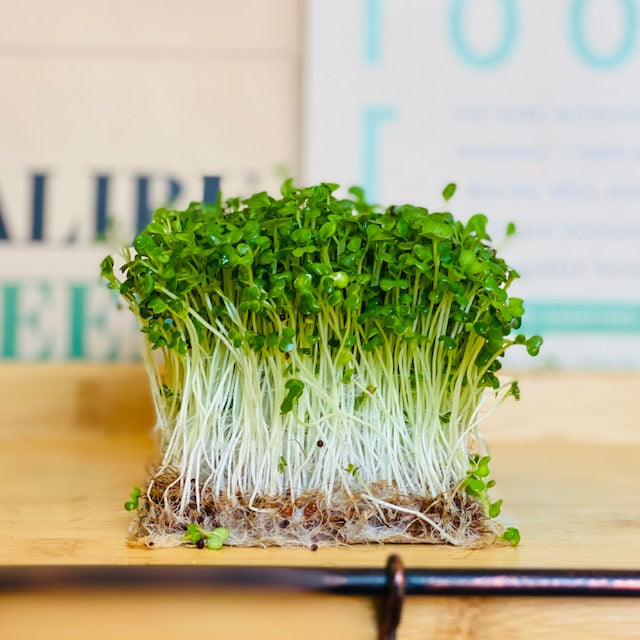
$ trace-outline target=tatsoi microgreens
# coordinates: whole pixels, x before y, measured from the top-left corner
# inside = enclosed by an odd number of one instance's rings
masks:
[[[351,188],[349,198],[336,197],[334,183],[299,189],[287,180],[278,199],[262,193],[208,205],[193,202],[186,211],[159,209],[146,229],[135,238],[133,249],[124,250],[123,278],[116,276],[111,256],[102,262],[102,275],[125,298],[147,337],[147,358],[165,451],[161,470],[178,469],[182,496],[175,508],[178,519],[191,507],[200,509],[204,494],[246,499],[250,507],[260,496],[286,496],[291,503],[312,491],[326,498],[328,504],[357,492],[379,508],[393,508],[389,492],[379,497],[374,488],[384,483],[400,495],[436,498],[464,485],[468,495],[483,492],[474,479],[484,478],[480,457],[469,474],[470,444],[475,438],[486,389],[494,396],[520,395],[516,384],[502,384],[496,375],[505,350],[519,344],[535,356],[543,340],[517,333],[524,312],[523,301],[506,293],[517,274],[491,249],[486,216],[476,213],[465,224],[449,214],[406,204],[382,209],[366,202],[361,188]],[[398,506],[399,511],[427,521],[439,540],[466,543],[462,538],[420,511]],[[455,194],[453,183],[442,192],[446,202]],[[500,505],[486,503],[491,516]]]

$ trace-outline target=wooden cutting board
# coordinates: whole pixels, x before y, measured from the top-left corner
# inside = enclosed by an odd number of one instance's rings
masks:
[[[130,547],[125,543],[129,515],[122,507],[134,484],[141,484],[154,454],[151,433],[154,418],[144,371],[139,365],[0,365],[0,482],[0,566],[76,564],[254,565],[382,568],[390,552],[399,553],[408,568],[454,567],[640,569],[640,374],[535,372],[519,376],[523,399],[505,404],[489,417],[482,428],[492,454],[493,496],[503,498],[505,520],[518,526],[523,536],[521,546],[471,550],[440,546],[416,545],[307,549],[226,549],[216,552],[182,548],[150,550]],[[324,637],[376,638],[374,602],[362,597],[305,594],[132,591],[124,587],[104,592],[17,591],[0,593],[0,638],[108,638],[137,636],[157,639],[228,633],[238,637],[319,638]],[[407,598],[399,638],[640,638],[640,599],[417,597]]]

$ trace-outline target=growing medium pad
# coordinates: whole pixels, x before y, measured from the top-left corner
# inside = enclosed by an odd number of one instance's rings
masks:
[[[102,264],[103,277],[124,297],[146,335],[145,352],[156,409],[162,456],[140,496],[135,491],[127,507],[137,512],[131,530],[133,540],[150,545],[192,544],[198,531],[210,542],[214,530],[229,529],[228,545],[301,545],[373,542],[431,542],[478,546],[502,536],[517,542],[515,529],[504,533],[494,519],[502,501],[490,502],[489,461],[477,432],[487,398],[495,405],[508,395],[519,396],[516,382],[501,384],[495,374],[506,348],[519,343],[535,356],[542,339],[517,334],[524,303],[506,293],[517,274],[491,248],[484,215],[474,215],[464,224],[449,214],[410,205],[392,206],[384,210],[365,201],[361,189],[351,188],[348,198],[338,198],[332,183],[298,189],[286,181],[279,200],[264,193],[214,204],[192,203],[186,211],[159,209],[148,226],[123,253],[125,262],[118,272],[110,256]],[[456,188],[449,184],[443,195],[447,201]]]

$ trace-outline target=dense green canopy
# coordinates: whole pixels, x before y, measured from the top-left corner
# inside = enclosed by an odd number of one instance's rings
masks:
[[[193,203],[184,211],[159,209],[146,229],[134,239],[135,256],[121,268],[126,276],[122,283],[113,274],[113,260],[109,257],[102,263],[102,273],[138,312],[153,348],[167,347],[183,354],[190,348],[190,337],[181,331],[174,319],[191,314],[196,318],[221,319],[235,347],[245,345],[256,351],[275,348],[285,352],[294,348],[309,349],[321,339],[319,326],[327,321],[327,309],[349,334],[336,332],[329,343],[332,348],[348,349],[360,338],[365,352],[382,345],[386,334],[408,342],[438,340],[438,357],[452,359],[453,369],[462,362],[470,337],[481,336],[485,342],[474,363],[484,371],[480,384],[497,388],[498,359],[510,344],[524,344],[531,355],[536,355],[543,341],[537,336],[509,335],[520,327],[523,301],[507,295],[507,287],[519,275],[495,254],[486,231],[487,217],[477,213],[464,224],[447,212],[432,212],[414,205],[391,206],[383,210],[366,202],[361,189],[351,188],[349,199],[334,196],[338,185],[325,183],[307,188],[297,188],[287,181],[278,200],[262,192],[243,200],[236,198],[214,204]],[[440,323],[438,336],[429,330],[440,305],[447,307],[446,323]],[[202,323],[195,323],[200,339],[205,339]],[[447,200],[455,189],[451,184],[443,191]],[[253,327],[241,333],[239,326]]]

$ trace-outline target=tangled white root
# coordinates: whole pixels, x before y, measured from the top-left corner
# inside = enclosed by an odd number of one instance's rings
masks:
[[[357,494],[348,495],[342,492],[329,497],[318,492],[309,492],[292,500],[289,495],[256,497],[251,503],[245,496],[214,496],[206,489],[200,493],[198,508],[195,496],[186,510],[180,511],[182,489],[170,483],[166,475],[154,477],[147,492],[141,498],[137,515],[131,526],[131,543],[155,547],[167,547],[185,544],[184,534],[189,523],[194,523],[206,530],[225,527],[231,532],[227,544],[234,546],[324,546],[366,543],[430,543],[474,547],[484,546],[493,542],[501,531],[500,525],[488,517],[482,505],[463,492],[433,497],[402,495],[387,484],[379,483]]]

